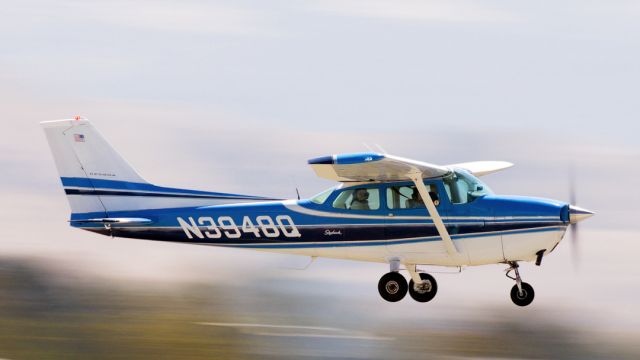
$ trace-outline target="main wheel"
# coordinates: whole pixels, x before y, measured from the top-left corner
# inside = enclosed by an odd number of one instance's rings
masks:
[[[412,278],[409,283],[409,293],[412,298],[416,301],[421,302],[427,302],[433,299],[437,292],[437,283],[434,277],[426,273],[420,273],[420,277],[423,281],[422,284],[415,284]]]
[[[517,285],[514,285],[511,291],[510,295],[513,303],[519,306],[527,306],[533,301],[535,294],[533,287],[527,283],[521,282],[522,292],[520,293]]]
[[[400,273],[396,272],[389,272],[381,277],[378,285],[378,289],[381,297],[387,301],[391,302],[395,302],[399,301],[404,298],[407,292],[408,288],[406,280]]]

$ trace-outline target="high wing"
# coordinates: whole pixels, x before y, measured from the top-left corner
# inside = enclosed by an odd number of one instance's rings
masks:
[[[470,172],[477,177],[485,175],[499,171],[505,169],[512,167],[514,164],[508,162],[502,161],[478,161],[474,162],[471,162],[447,165],[448,168],[461,168]]]
[[[342,182],[379,181],[397,181],[408,180],[413,176],[419,174],[423,178],[434,178],[443,176],[450,172],[448,168],[441,166],[403,158],[385,154],[371,153],[355,153],[353,154],[345,154],[321,157],[312,159],[308,161],[311,166],[319,177],[325,178]]]
[[[441,177],[447,174],[454,168],[460,168],[468,171],[478,177],[511,167],[512,163],[501,161],[479,161],[442,166],[385,154],[373,153],[354,153],[352,154],[342,154],[315,158],[308,161],[318,176],[332,180],[343,182],[392,181],[399,181],[408,180],[418,175],[424,178],[434,178]]]

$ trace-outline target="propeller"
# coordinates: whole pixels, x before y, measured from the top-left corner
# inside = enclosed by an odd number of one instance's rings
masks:
[[[573,264],[576,269],[579,265],[579,231],[578,222],[579,222],[594,215],[593,212],[576,206],[577,200],[576,192],[575,168],[571,165],[569,175],[569,190],[570,200],[569,213],[571,248]]]
[[[571,255],[573,264],[576,269],[579,265],[579,260],[578,237],[578,223],[573,221],[570,225],[570,233],[571,251]],[[569,190],[570,204],[576,204],[576,195],[575,174],[575,170],[573,166],[570,168],[569,179]]]

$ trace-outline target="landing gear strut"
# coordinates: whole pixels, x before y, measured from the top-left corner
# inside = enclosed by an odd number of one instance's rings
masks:
[[[411,277],[409,284],[409,294],[415,301],[422,302],[427,302],[433,299],[438,291],[437,283],[434,277],[426,273],[419,273],[416,268],[416,264],[407,264],[406,267]]]
[[[427,302],[431,300],[435,297],[437,290],[437,283],[434,277],[426,273],[420,273],[419,275],[422,283],[414,283],[413,279],[410,280],[409,285],[409,293],[412,298],[416,301],[421,302]]]
[[[507,271],[506,276],[511,279],[516,281],[516,285],[513,286],[510,293],[511,298],[514,303],[519,306],[526,306],[530,304],[533,300],[535,295],[533,287],[527,283],[523,282],[522,281],[518,270],[519,266],[516,262],[508,262],[510,267]],[[514,277],[509,274],[514,271],[515,277]]]

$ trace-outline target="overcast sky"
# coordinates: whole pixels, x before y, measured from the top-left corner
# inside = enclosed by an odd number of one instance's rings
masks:
[[[374,1],[27,1],[5,5],[0,13],[0,141],[3,237],[0,250],[43,256],[57,253],[91,262],[103,259],[125,274],[136,271],[151,275],[181,254],[185,263],[205,265],[218,256],[215,251],[140,242],[102,238],[67,228],[68,208],[39,121],[85,115],[144,177],[157,184],[270,196],[293,197],[297,185],[306,197],[333,184],[316,178],[305,162],[308,158],[335,153],[367,150],[363,143],[380,145],[390,153],[439,164],[479,160],[507,160],[517,164],[513,169],[485,178],[496,192],[568,199],[568,166],[576,167],[579,204],[599,213],[585,224],[583,250],[588,254],[609,254],[610,258],[589,257],[609,276],[619,275],[617,265],[634,262],[623,247],[611,248],[619,238],[636,251],[638,193],[640,60],[640,4],[636,1]],[[562,271],[570,258],[565,243],[557,256],[556,271]],[[553,281],[555,273],[543,267],[535,272],[546,273],[545,281]],[[247,255],[247,259],[278,262],[278,258]],[[142,262],[132,260],[142,254],[154,254]],[[624,279],[609,286],[613,293],[621,283]]]

